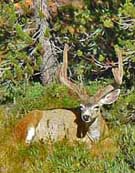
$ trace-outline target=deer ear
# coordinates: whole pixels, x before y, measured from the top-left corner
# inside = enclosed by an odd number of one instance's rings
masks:
[[[108,104],[112,104],[113,103],[117,100],[120,93],[120,89],[115,89],[117,90],[114,90],[102,98],[101,99],[100,98],[99,105]]]

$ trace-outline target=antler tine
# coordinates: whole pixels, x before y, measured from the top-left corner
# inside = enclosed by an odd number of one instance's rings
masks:
[[[81,101],[88,102],[89,98],[89,97],[86,91],[83,86],[76,84],[70,80],[69,80],[67,76],[68,60],[68,53],[69,47],[66,43],[64,47],[63,58],[63,62],[60,68],[59,75],[60,82],[67,86],[67,87],[78,95],[81,100]]]
[[[123,74],[123,62],[122,51],[120,49],[116,49],[116,51],[118,58],[118,67],[116,68],[112,68],[112,72],[116,83],[117,85],[121,85],[122,84]]]
[[[123,62],[122,51],[118,49],[116,49],[116,51],[118,58],[118,67],[112,67],[112,71],[114,78],[114,82],[112,84],[108,85],[104,88],[98,91],[94,97],[94,101],[97,102],[99,100],[108,93],[115,89],[116,88],[117,88],[122,84],[123,72]]]
[[[68,44],[65,44],[64,48],[63,57],[63,63],[61,68],[62,70],[63,76],[64,74],[65,79],[68,79],[67,75],[68,63],[68,52],[69,48]]]

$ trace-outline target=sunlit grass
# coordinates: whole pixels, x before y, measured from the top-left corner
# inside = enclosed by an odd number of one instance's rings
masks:
[[[31,173],[35,173],[39,172],[44,173],[64,173],[89,172],[95,173],[99,172],[104,173],[104,172],[111,173],[129,172],[133,172],[125,161],[123,155],[118,151],[113,158],[106,152],[102,153],[102,157],[98,155],[102,149],[101,147],[98,154],[94,158],[89,149],[82,143],[76,143],[72,144],[67,141],[63,141],[52,144],[50,143],[34,143],[29,146],[26,146],[22,144],[13,143],[10,133],[3,132],[3,137],[1,142],[0,151],[0,168],[1,172],[13,173],[24,173],[22,172]]]
[[[29,146],[19,143],[15,141],[12,134],[14,126],[20,117],[24,116],[23,113],[28,112],[31,104],[31,109],[37,108],[44,109],[55,105],[57,107],[62,106],[71,107],[79,105],[79,102],[74,95],[69,95],[66,89],[61,87],[54,86],[46,90],[45,91],[45,96],[44,93],[41,97],[40,91],[38,96],[31,92],[23,98],[22,97],[19,101],[19,97],[17,104],[13,105],[7,109],[7,105],[0,108],[0,169],[0,173],[65,173],[133,173],[135,170],[135,130],[134,125],[128,125],[116,124],[113,126],[114,123],[110,123],[110,136],[94,145],[91,150],[83,143],[78,142],[70,143],[65,140],[59,142],[53,143],[49,142],[43,143],[39,142],[33,143]],[[117,113],[120,106],[116,105]],[[115,121],[110,118],[109,121]],[[37,102],[39,98],[39,103]]]

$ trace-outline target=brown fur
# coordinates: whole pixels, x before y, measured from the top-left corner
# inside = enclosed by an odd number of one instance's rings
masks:
[[[101,114],[100,115],[100,124],[101,130],[102,138],[107,137],[109,134],[109,130],[105,120]]]
[[[29,112],[24,118],[19,121],[17,125],[16,125],[13,134],[14,132],[14,137],[18,140],[24,140],[26,137],[26,135],[28,127],[32,126],[36,127],[43,115],[43,112],[38,110],[34,110],[34,111]]]
[[[67,138],[71,141],[78,140],[85,142],[88,144],[91,144],[91,142],[87,135],[88,130],[89,126],[81,120],[80,113],[80,111],[77,107],[76,109],[68,110],[64,109],[44,110],[46,111],[35,110],[28,113],[25,117],[21,119],[15,127],[14,132],[14,137],[19,141],[25,141],[26,136],[28,128],[30,127],[34,127],[38,130],[36,134],[35,139],[36,141],[41,139],[41,137],[46,138],[44,135],[46,132],[50,130],[50,128],[54,125],[55,127],[55,121],[59,128],[57,130],[56,135],[58,135],[57,140],[60,140],[66,137]],[[101,114],[100,117],[100,124],[99,124],[101,127],[101,134],[104,136],[108,134],[108,129],[105,121],[102,116]],[[40,127],[39,125],[42,121],[42,125]],[[48,125],[49,123],[49,127]]]

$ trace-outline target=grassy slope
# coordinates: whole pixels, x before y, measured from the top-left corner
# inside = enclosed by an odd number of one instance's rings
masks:
[[[114,116],[115,117],[111,116],[108,120],[110,127],[110,138],[100,142],[94,146],[90,152],[87,148],[83,143],[77,143],[71,144],[67,141],[63,141],[55,143],[56,144],[48,143],[44,144],[40,143],[35,143],[30,146],[25,146],[22,144],[18,144],[13,141],[12,132],[14,125],[20,117],[26,112],[32,109],[38,108],[40,109],[56,107],[71,107],[80,104],[76,97],[68,93],[66,89],[60,86],[55,86],[55,85],[48,88],[44,91],[40,92],[38,87],[28,89],[25,97],[17,97],[17,104],[13,106],[7,111],[7,109],[1,107],[0,112],[0,172],[7,173],[54,173],[78,173],[76,172],[83,173],[98,173],[102,172],[113,173],[131,173],[135,171],[135,157],[134,159],[135,151],[134,147],[135,141],[135,130],[134,126],[118,123],[116,116],[119,112],[119,108],[118,104],[121,103],[123,98],[120,98],[117,105],[113,106],[111,111]],[[37,94],[37,89],[38,91],[39,94]],[[129,101],[129,97],[127,100]]]

